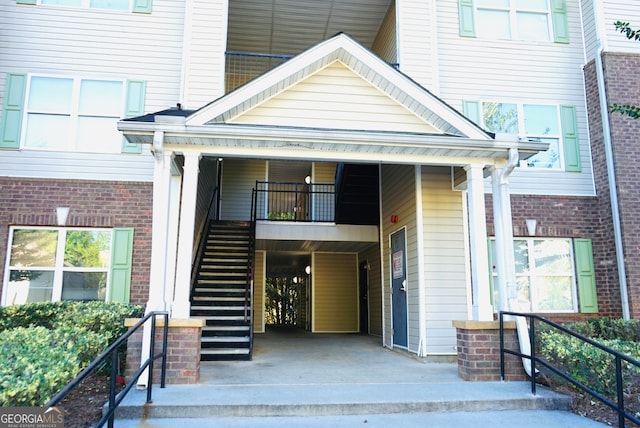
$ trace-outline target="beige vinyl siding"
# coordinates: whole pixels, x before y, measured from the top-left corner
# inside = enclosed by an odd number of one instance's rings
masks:
[[[438,80],[436,64],[438,47],[436,42],[435,15],[435,5],[442,1],[404,0],[399,2],[397,8],[398,44],[399,48],[398,59],[401,70],[423,86],[436,93],[438,92]]]
[[[185,108],[192,109],[199,108],[224,94],[224,79],[227,19],[227,0],[193,0],[188,2],[185,32],[184,52],[185,66],[188,71],[184,85],[184,92],[182,99]]]
[[[606,35],[607,43],[606,50],[610,52],[626,52],[640,54],[640,42],[627,39],[625,35],[617,31],[613,23],[619,20],[625,22],[629,22],[633,29],[640,29],[640,4],[635,0],[600,0],[603,8],[603,18],[601,22],[604,24],[604,31]]]
[[[255,187],[256,180],[266,180],[266,171],[267,165],[266,161],[260,160],[248,160],[224,159],[222,169],[221,202],[221,220],[241,220],[246,221],[250,220],[252,191]]]
[[[456,332],[452,325],[452,320],[467,319],[467,269],[468,261],[466,257],[463,209],[463,193],[451,190],[451,182],[450,167],[427,167],[422,169],[422,199],[424,264],[426,323],[426,352],[430,355],[455,354]]]
[[[329,193],[319,193],[313,195],[312,203],[313,217],[313,221],[328,221],[334,219],[335,205],[335,198],[333,194]],[[315,162],[313,165],[312,179],[313,183],[326,184],[335,184],[336,163],[330,162]],[[319,192],[330,192],[331,186],[314,186],[313,190]]]
[[[439,131],[371,85],[340,62],[336,61],[301,82],[230,121],[232,123],[315,128],[392,131],[402,129],[407,132],[439,133]]]
[[[359,331],[358,309],[357,254],[351,253],[312,253],[313,279],[312,313],[313,323],[312,332],[337,332],[346,333]]]
[[[396,33],[397,29],[396,24],[396,13],[395,0],[391,2],[391,3],[378,33],[375,39],[371,50],[387,62],[390,63],[397,63],[397,37]]]
[[[457,0],[437,2],[438,20],[438,61],[440,77],[440,96],[447,102],[461,111],[463,100],[472,100],[554,105],[571,105],[576,107],[577,121],[581,151],[582,173],[537,169],[517,169],[510,177],[511,192],[518,194],[537,194],[591,196],[595,194],[590,153],[582,67],[584,63],[583,41],[578,0],[567,0],[567,9],[570,38],[569,45],[551,42],[528,42],[513,40],[494,40],[483,38],[459,37]]]
[[[408,342],[409,350],[416,352],[419,344],[419,283],[417,251],[416,198],[415,167],[410,165],[382,165],[381,174],[382,187],[381,191],[382,207],[381,213],[382,217],[381,224],[382,228],[383,250],[382,262],[383,270],[383,311],[385,336],[384,341],[387,346],[391,346],[392,317],[391,308],[392,301],[390,275],[390,235],[404,227],[406,227],[408,325],[409,331]],[[389,220],[392,214],[398,216],[400,222],[393,224]]]
[[[154,0],[152,14],[138,14],[116,11],[40,5],[28,7],[9,0],[0,2],[0,16],[2,20],[0,66],[0,106],[3,105],[7,73],[37,73],[64,76],[74,76],[116,80],[137,79],[146,81],[145,112],[158,111],[173,105],[179,100],[183,34],[184,0]],[[153,178],[153,160],[148,147],[143,147],[142,155],[109,155],[99,154],[26,151],[2,151],[3,160],[0,164],[0,176],[61,179],[83,179],[151,182]]]
[[[265,310],[264,312],[265,298],[266,270],[266,252],[262,251],[256,251],[255,256],[255,269],[253,295],[253,329],[254,333],[265,333]]]
[[[585,62],[588,62],[594,59],[598,47],[597,34],[598,28],[596,22],[595,11],[593,5],[593,0],[581,0],[582,18],[583,24],[583,31],[582,29],[585,45]]]
[[[369,335],[382,336],[383,332],[382,327],[383,322],[382,317],[382,281],[381,268],[380,247],[376,244],[358,254],[359,262],[366,261],[371,266],[368,272],[368,291],[369,331]]]

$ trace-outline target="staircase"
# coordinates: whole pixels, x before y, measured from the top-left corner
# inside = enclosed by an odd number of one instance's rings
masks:
[[[203,328],[201,343],[201,361],[236,360],[251,360],[251,306],[251,291],[247,283],[249,264],[252,250],[251,245],[251,228],[249,222],[217,222],[210,223],[198,266],[191,297],[191,318],[206,319],[206,324]]]

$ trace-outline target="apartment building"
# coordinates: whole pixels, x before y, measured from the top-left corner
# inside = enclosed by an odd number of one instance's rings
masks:
[[[0,256],[2,305],[65,299],[127,301],[170,312],[174,318],[204,317],[202,359],[250,358],[252,335],[264,332],[268,324],[290,324],[315,333],[364,333],[379,336],[382,344],[434,359],[456,355],[454,320],[492,320],[497,310],[510,309],[569,319],[597,316],[638,317],[640,313],[640,277],[635,160],[639,155],[640,122],[606,111],[610,103],[640,103],[640,86],[632,71],[640,68],[640,45],[618,33],[612,23],[621,18],[640,28],[640,11],[631,1],[561,0],[350,0],[0,0],[0,101],[2,108],[0,155]]]

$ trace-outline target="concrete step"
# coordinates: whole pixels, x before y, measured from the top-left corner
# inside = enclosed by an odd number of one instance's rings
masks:
[[[452,412],[480,412],[542,410],[568,411],[571,405],[571,398],[539,386],[537,395],[532,395],[528,382],[470,382],[466,383],[390,384],[381,383],[365,384],[316,384],[282,385],[278,384],[246,385],[170,385],[163,389],[153,387],[153,403],[145,405],[146,395],[145,391],[131,391],[123,401],[116,414],[118,419],[162,418],[311,417],[362,415],[400,414]]]

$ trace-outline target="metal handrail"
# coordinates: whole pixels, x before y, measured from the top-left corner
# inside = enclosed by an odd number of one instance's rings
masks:
[[[573,331],[563,326],[536,314],[501,311],[499,315],[500,337],[500,371],[501,379],[505,380],[505,362],[504,353],[531,360],[531,388],[532,394],[536,395],[536,379],[537,375],[536,364],[540,364],[598,400],[617,412],[619,428],[624,428],[626,419],[640,425],[640,418],[626,411],[624,405],[622,366],[622,360],[640,369],[640,362],[616,350],[601,344],[594,340]],[[552,327],[593,346],[615,357],[616,375],[616,402],[612,401],[602,394],[592,389],[550,364],[545,360],[536,355],[536,334],[535,324],[536,320]],[[517,351],[505,349],[504,344],[504,315],[524,317],[529,320],[529,331],[531,355],[527,355]]]
[[[192,261],[191,278],[191,285],[190,296],[193,296],[196,283],[196,276],[201,259],[204,252],[205,246],[207,239],[207,228],[210,226],[212,218],[211,213],[215,201],[216,203],[216,213],[214,221],[218,219],[219,215],[217,207],[217,202],[219,198],[219,187],[216,187],[211,196],[208,206],[206,218],[201,227],[199,233],[200,240]]]
[[[333,222],[335,218],[335,185],[331,183],[316,183],[257,181],[254,190],[255,206],[252,211],[255,220],[282,221],[309,222]]]
[[[130,391],[144,371],[148,367],[147,393],[146,402],[150,403],[152,399],[152,378],[155,359],[162,358],[161,367],[161,380],[160,387],[165,389],[167,349],[168,325],[168,312],[150,312],[121,336],[95,359],[66,386],[45,404],[45,408],[55,406],[60,402],[90,374],[99,368],[107,359],[111,357],[111,370],[108,409],[97,423],[96,427],[101,427],[108,421],[108,428],[113,428],[114,424],[115,411],[126,395]],[[120,347],[133,333],[144,325],[152,317],[149,357],[133,375],[130,381],[116,397],[116,378],[118,374],[119,362],[118,352]],[[154,354],[155,346],[156,316],[164,316],[162,353]]]

